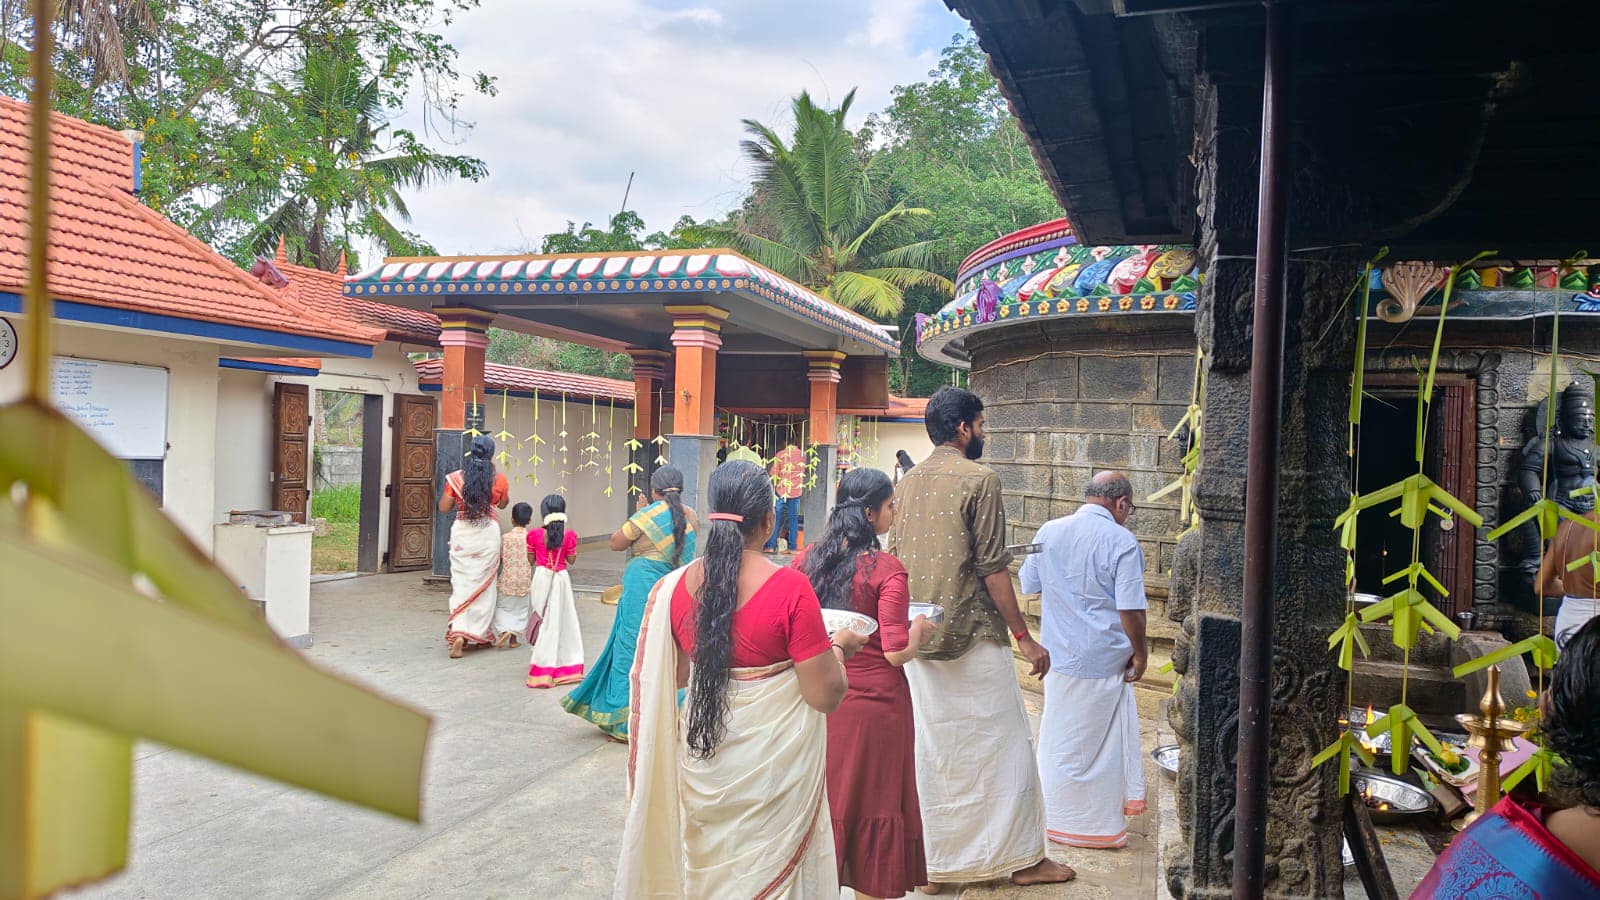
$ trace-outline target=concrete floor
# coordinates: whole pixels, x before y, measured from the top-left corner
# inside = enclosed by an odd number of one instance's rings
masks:
[[[442,638],[445,595],[411,574],[326,582],[313,586],[313,662],[430,712],[435,718],[427,764],[422,825],[410,824],[245,774],[155,744],[138,748],[131,863],[125,874],[71,896],[106,898],[159,897],[609,897],[624,806],[626,749],[559,708],[563,690],[537,691],[525,688],[526,650],[475,650],[459,660],[448,660]],[[965,888],[962,897],[1148,898],[1157,896],[1157,809],[1170,786],[1151,764],[1146,766],[1152,812],[1131,822],[1131,846],[1121,851],[1052,850],[1081,873],[1077,882],[1066,886],[1023,889],[997,884]],[[585,591],[578,601],[586,652],[592,661],[604,643],[614,610]],[[585,553],[573,575],[576,586],[597,591],[615,582],[620,561],[613,553]],[[1156,725],[1152,720],[1143,727],[1146,751],[1156,742]],[[1035,714],[1039,697],[1028,694]]]

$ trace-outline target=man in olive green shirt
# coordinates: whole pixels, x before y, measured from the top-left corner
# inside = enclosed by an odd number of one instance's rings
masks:
[[[916,734],[917,783],[923,814],[925,856],[931,887],[1009,877],[1018,885],[1071,881],[1074,870],[1047,858],[1043,799],[1028,720],[1012,656],[1011,638],[1038,676],[1049,670],[1049,653],[1031,637],[1019,608],[1010,574],[1001,486],[997,475],[978,463],[984,441],[982,401],[969,391],[945,386],[929,400],[924,421],[936,450],[897,483],[895,494],[897,514],[887,545],[908,571],[911,601],[944,606],[945,622],[905,670],[912,692]]]

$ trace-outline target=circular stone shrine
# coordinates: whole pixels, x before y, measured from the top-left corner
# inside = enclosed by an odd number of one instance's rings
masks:
[[[1079,245],[1065,219],[1030,227],[993,241],[969,255],[958,270],[956,298],[935,316],[918,318],[918,351],[930,360],[971,371],[970,387],[986,402],[986,461],[1003,480],[1011,543],[1025,543],[1045,521],[1068,514],[1081,503],[1086,483],[1095,471],[1114,467],[1132,480],[1139,507],[1128,523],[1144,548],[1152,593],[1162,597],[1178,532],[1179,492],[1145,501],[1182,474],[1183,436],[1168,440],[1193,400],[1196,374],[1193,312],[1199,287],[1194,250],[1180,245],[1110,246]]]

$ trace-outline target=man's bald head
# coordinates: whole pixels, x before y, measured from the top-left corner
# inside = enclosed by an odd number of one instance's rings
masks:
[[[1092,477],[1085,491],[1085,498],[1088,503],[1100,506],[1108,510],[1118,524],[1123,524],[1133,510],[1132,487],[1128,478],[1122,473],[1115,471],[1102,471]]]
[[[1091,479],[1085,491],[1085,499],[1109,507],[1122,498],[1131,498],[1133,492],[1130,480],[1122,473],[1108,470],[1097,473]]]

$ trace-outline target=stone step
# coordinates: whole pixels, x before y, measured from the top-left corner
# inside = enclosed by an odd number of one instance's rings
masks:
[[[1454,678],[1447,668],[1412,664],[1408,669],[1400,662],[1379,659],[1357,660],[1355,667],[1353,690],[1354,705],[1383,708],[1400,702],[1403,679],[1407,684],[1408,705],[1419,714],[1450,716],[1468,710],[1465,686],[1463,682]]]

